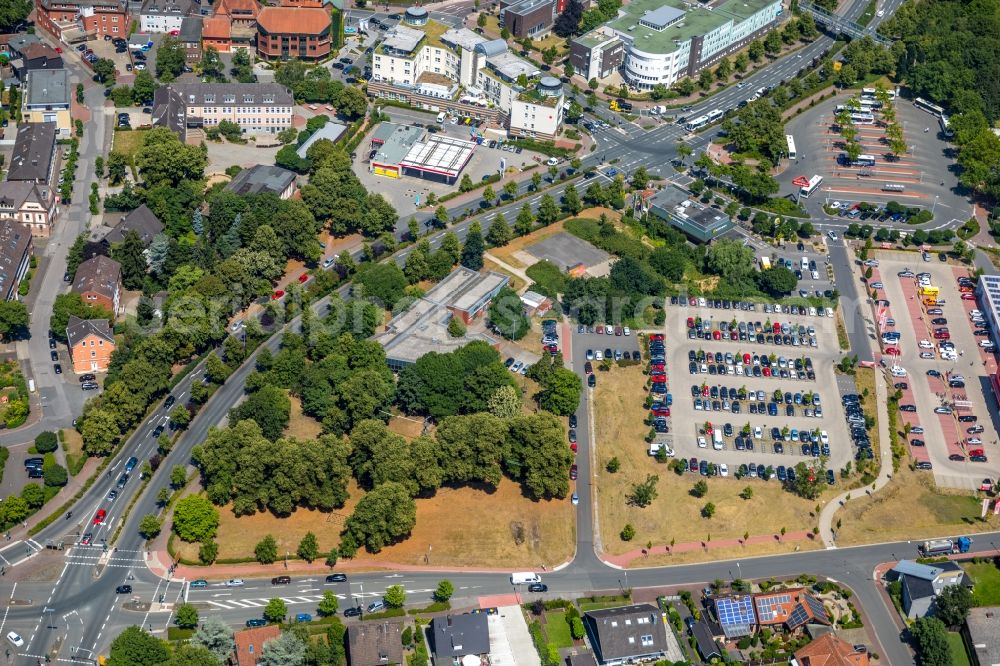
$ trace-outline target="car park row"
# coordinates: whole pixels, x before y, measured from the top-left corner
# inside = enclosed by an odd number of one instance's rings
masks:
[[[698,317],[687,317],[688,339],[702,339],[708,341],[738,341],[790,346],[804,346],[817,347],[816,330],[814,326],[797,325],[788,323],[751,321],[739,322],[721,321],[714,323],[709,319]]]
[[[718,376],[723,375],[755,377],[772,377],[785,379],[816,380],[812,358],[806,356],[788,360],[784,356],[774,357],[765,354],[709,352],[690,350],[688,356],[689,362],[688,369],[690,375],[705,374]]]
[[[674,305],[706,308],[720,310],[757,311],[759,305],[753,302],[737,301],[732,301],[725,299],[707,299],[703,297],[695,297],[673,296],[670,303]],[[821,308],[807,305],[793,305],[764,303],[761,307],[762,312],[766,313],[821,317],[833,317],[833,309],[826,307]]]
[[[698,411],[731,411],[735,414],[742,413],[742,404],[746,401],[748,414],[778,416],[780,411],[784,411],[785,416],[792,417],[799,411],[805,417],[823,418],[823,413],[819,394],[808,392],[783,392],[779,389],[772,393],[761,390],[748,390],[744,387],[709,386],[703,384],[692,386],[691,391],[694,409]],[[783,409],[778,406],[783,404]]]

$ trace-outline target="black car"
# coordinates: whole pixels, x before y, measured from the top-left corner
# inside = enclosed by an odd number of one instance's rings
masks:
[[[171,395],[167,397],[167,398],[164,402],[164,408],[168,409],[173,406],[176,401],[176,398],[172,395]]]
[[[345,609],[343,613],[345,617],[356,617],[362,615],[362,611],[361,607],[351,607]]]
[[[572,428],[576,428],[578,422],[576,413],[569,416],[569,427]]]
[[[157,438],[163,433],[164,429],[164,428],[163,424],[158,424],[152,433],[152,437]]]
[[[546,584],[540,583],[531,583],[528,587],[528,591],[531,592],[542,593],[547,592],[548,588]]]
[[[596,386],[596,375],[592,374],[588,376],[588,387],[593,388]]]
[[[261,618],[251,618],[246,621],[246,627],[251,628],[262,627],[267,625],[267,621]]]
[[[335,573],[329,575],[325,577],[325,582],[329,583],[334,582],[346,582],[347,578],[346,574],[342,573]]]
[[[133,589],[131,585],[125,584],[116,587],[116,594],[131,594]]]

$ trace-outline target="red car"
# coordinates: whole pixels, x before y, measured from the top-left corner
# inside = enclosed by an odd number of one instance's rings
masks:
[[[710,391],[709,387],[707,385],[703,386],[702,391],[703,397],[705,397],[709,396]]]
[[[777,334],[781,332],[781,328],[779,323],[774,323],[772,327],[772,332],[773,334]]]
[[[273,294],[271,298],[271,300],[277,300],[281,298],[286,294],[283,290],[276,290]]]
[[[937,339],[942,340],[946,340],[950,339],[950,333],[946,332],[935,332],[934,334],[934,338]]]
[[[604,325],[596,325],[595,330],[596,334],[604,334]]]
[[[652,372],[661,373],[665,372],[665,365],[662,363],[655,363],[657,364],[652,364],[650,368]]]
[[[967,285],[960,285],[958,290],[962,293],[970,293],[974,291],[974,287]]]
[[[694,318],[692,317],[688,317],[687,320],[687,328],[693,328],[695,324]]]
[[[554,355],[559,353],[559,349],[557,345],[553,344],[544,346],[544,350]]]
[[[750,353],[744,353],[743,358],[743,364],[746,365],[750,365],[752,361],[752,357]]]
[[[706,435],[712,435],[714,431],[713,427],[711,423],[712,422],[707,422],[705,427],[705,431]]]
[[[968,451],[968,455],[971,456],[981,456],[985,455],[984,450],[985,449],[979,448],[975,448],[977,449],[972,449]]]
[[[649,336],[650,341],[662,341],[665,339],[664,334],[660,333],[654,333]]]
[[[763,376],[768,377],[772,375],[771,369],[768,367],[764,367],[763,369],[762,367],[762,372]]]
[[[721,332],[718,330],[716,330],[712,332],[713,339],[717,341],[721,339]]]
[[[735,341],[739,340],[738,339],[738,333],[736,330],[732,330],[731,332],[730,330],[729,336],[730,340]]]
[[[576,480],[578,476],[578,468],[575,463],[571,465],[569,473],[569,478],[572,480]]]
[[[577,452],[578,448],[578,446],[576,442],[574,442],[570,444],[570,449],[575,453]]]
[[[651,381],[655,383],[664,383],[668,380],[665,374],[652,374],[650,377]]]
[[[99,509],[96,513],[93,519],[93,525],[100,525],[104,522],[106,515],[106,509]]]
[[[962,293],[961,295],[961,299],[964,300],[974,301],[976,298],[974,294],[970,293]]]
[[[302,273],[298,278],[298,282],[303,284],[308,281],[310,277],[308,273]]]
[[[659,417],[670,417],[670,412],[669,408],[655,408],[651,410],[654,416]]]
[[[586,361],[584,369],[585,369],[585,373],[589,375],[593,373],[593,367],[591,361]]]
[[[885,351],[886,354],[896,356],[900,355],[900,351],[899,348],[895,347],[887,347]]]

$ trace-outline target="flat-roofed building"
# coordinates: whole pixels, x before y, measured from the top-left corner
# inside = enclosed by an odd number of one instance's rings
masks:
[[[372,136],[372,146],[376,153],[369,164],[373,174],[395,178],[406,175],[448,184],[455,184],[471,158],[477,144],[473,142],[445,135],[427,133],[423,128],[383,123]]]
[[[691,193],[675,185],[671,185],[659,191],[651,200],[650,213],[654,215],[666,223],[680,230],[696,241],[706,243],[723,235],[734,227],[731,218],[720,209],[704,205],[693,199]]]
[[[242,195],[270,193],[275,195],[282,199],[289,199],[295,193],[296,174],[280,167],[269,165],[257,165],[241,170],[226,186],[224,190]]]
[[[625,53],[625,45],[621,38],[612,30],[604,25],[570,41],[570,61],[574,67],[576,72],[589,81],[594,78],[600,80],[612,75],[623,64]]]
[[[27,72],[27,81],[23,95],[21,112],[25,121],[29,123],[55,123],[57,134],[62,137],[69,137],[72,131],[71,104],[67,69],[40,69]]]
[[[543,37],[550,32],[558,12],[556,0],[500,0],[500,26],[507,29],[513,37],[520,39],[537,39]]]

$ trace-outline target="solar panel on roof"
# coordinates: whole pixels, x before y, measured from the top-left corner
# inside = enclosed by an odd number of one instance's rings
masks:
[[[828,617],[823,603],[818,599],[807,595],[806,600],[810,607],[814,615],[817,619],[821,619],[828,622]]]
[[[787,621],[788,628],[794,628],[799,626],[808,621],[809,617],[803,606],[799,603],[795,608]]]

